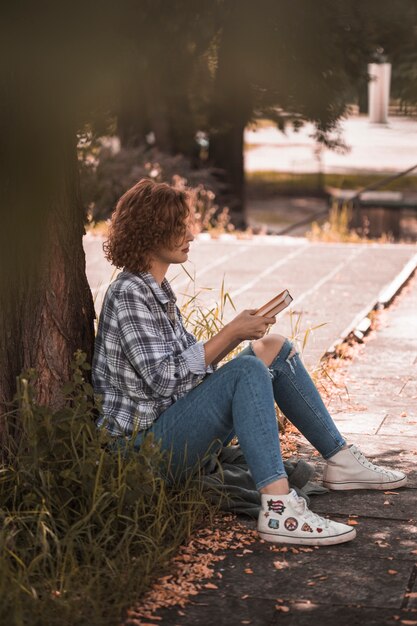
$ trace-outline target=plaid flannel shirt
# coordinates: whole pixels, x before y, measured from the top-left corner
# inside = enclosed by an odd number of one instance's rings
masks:
[[[112,435],[130,436],[133,431],[146,429],[171,405],[199,383],[213,368],[205,365],[204,345],[185,329],[180,311],[176,305],[176,298],[168,281],[164,278],[161,287],[150,273],[131,273],[123,270],[109,287],[105,296],[98,326],[93,362],[93,379],[94,391],[102,400],[102,414],[97,422],[99,426],[105,426]]]

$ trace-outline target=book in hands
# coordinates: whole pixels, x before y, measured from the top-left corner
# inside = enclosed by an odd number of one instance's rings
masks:
[[[275,316],[289,305],[293,300],[293,299],[288,290],[284,290],[256,311],[255,315],[266,317],[273,317]]]

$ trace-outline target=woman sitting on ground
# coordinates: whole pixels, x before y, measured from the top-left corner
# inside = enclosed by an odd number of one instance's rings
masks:
[[[281,454],[274,401],[286,416],[327,461],[324,473],[324,485],[330,489],[393,489],[405,485],[407,480],[402,472],[387,469],[370,463],[355,445],[348,446],[332,419],[296,351],[289,340],[277,334],[264,335],[276,318],[256,316],[254,310],[244,310],[207,342],[200,342],[185,329],[173,290],[165,277],[169,266],[187,261],[190,244],[194,238],[190,226],[191,210],[185,193],[165,184],[143,179],[122,196],[112,217],[109,237],[105,245],[106,256],[117,268],[124,268],[107,290],[99,322],[93,366],[94,391],[102,397],[103,412],[98,423],[116,437],[135,437],[134,446],[138,450],[144,437],[150,431],[171,456],[171,471],[178,476],[196,467],[214,441],[228,442],[235,432],[256,486],[261,494],[261,510],[258,521],[258,532],[263,539],[277,543],[328,545],[349,541],[355,537],[355,528],[323,518],[313,513],[302,498],[290,489]],[[215,366],[244,340],[252,341],[239,355],[220,367]]]

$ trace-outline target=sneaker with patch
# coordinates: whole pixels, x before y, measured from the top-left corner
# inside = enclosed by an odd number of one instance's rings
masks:
[[[327,488],[333,490],[368,489],[382,490],[389,489],[394,489],[405,486],[407,482],[407,477],[403,472],[382,467],[371,463],[355,445],[352,445],[345,449],[341,450],[328,460],[324,471],[323,480],[323,485]]]
[[[261,509],[258,519],[258,532],[261,538],[268,542],[304,545],[331,545],[346,542],[355,538],[356,530],[350,526],[321,517],[310,510],[305,500],[297,495],[296,491],[292,490],[289,494],[275,496],[267,494],[261,494]]]

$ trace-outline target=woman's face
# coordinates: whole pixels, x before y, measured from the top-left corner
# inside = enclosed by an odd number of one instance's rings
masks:
[[[185,222],[186,230],[184,235],[179,242],[173,243],[172,247],[164,246],[157,249],[152,255],[154,261],[165,264],[179,264],[187,261],[190,247],[190,243],[194,240],[192,216],[189,216]]]

